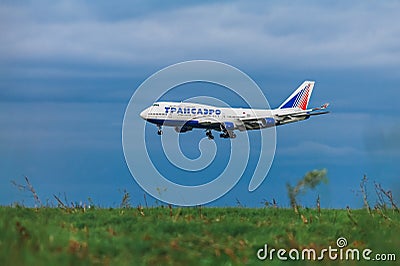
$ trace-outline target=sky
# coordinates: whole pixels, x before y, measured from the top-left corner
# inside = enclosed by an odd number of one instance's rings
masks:
[[[250,76],[262,90],[272,107],[276,107],[305,80],[317,81],[309,104],[314,107],[329,101],[331,113],[302,122],[278,127],[276,153],[268,176],[257,190],[251,193],[246,190],[251,176],[246,173],[231,191],[209,205],[262,207],[262,202],[276,200],[280,206],[289,207],[286,184],[294,184],[309,170],[327,168],[329,181],[299,198],[302,205],[313,207],[319,194],[322,206],[329,208],[362,207],[359,185],[364,173],[368,178],[368,193],[372,206],[375,202],[374,181],[393,192],[395,199],[400,200],[400,129],[399,106],[396,101],[400,94],[400,3],[396,1],[242,1],[176,1],[170,4],[163,1],[120,1],[116,4],[108,1],[0,1],[0,205],[10,205],[17,202],[29,205],[35,204],[30,193],[18,190],[10,181],[24,184],[24,176],[28,177],[43,203],[54,203],[54,195],[61,195],[74,202],[87,202],[90,197],[96,205],[118,207],[125,189],[130,192],[133,205],[144,204],[144,192],[132,177],[125,162],[121,139],[122,123],[126,107],[135,90],[152,74],[172,64],[188,60],[213,60],[230,64]],[[199,142],[204,135],[203,131],[192,131],[181,137],[188,156],[197,156]],[[161,99],[180,101],[181,94],[172,91]],[[231,98],[231,105],[240,106],[241,100]],[[150,205],[160,203],[147,195]],[[197,90],[190,90],[189,96],[195,97]],[[221,139],[216,139],[217,145],[225,145]],[[224,160],[214,167],[223,167]]]

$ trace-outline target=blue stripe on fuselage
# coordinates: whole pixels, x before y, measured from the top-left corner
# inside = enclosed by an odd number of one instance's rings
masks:
[[[180,126],[185,125],[195,127],[199,127],[199,124],[197,120],[177,120],[159,119],[147,119],[148,122],[159,125],[172,126]]]
[[[199,124],[198,120],[178,120],[160,119],[147,119],[148,122],[159,125],[164,126],[175,126],[180,127],[184,125],[187,126],[195,128],[200,128],[211,129],[220,130],[220,126],[218,124],[206,125]]]

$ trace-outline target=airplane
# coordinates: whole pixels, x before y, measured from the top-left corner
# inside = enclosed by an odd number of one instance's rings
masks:
[[[219,107],[202,104],[186,102],[156,102],[151,106],[147,108],[140,113],[140,117],[158,127],[158,135],[163,135],[162,126],[167,126],[174,127],[177,133],[182,133],[193,130],[195,128],[205,129],[206,135],[210,140],[214,139],[212,130],[220,132],[220,138],[236,138],[235,130],[243,131],[250,130],[257,130],[305,120],[312,116],[330,113],[326,109],[330,103],[324,104],[320,107],[309,109],[307,107],[314,87],[315,81],[304,81],[278,108],[274,109],[231,108]]]

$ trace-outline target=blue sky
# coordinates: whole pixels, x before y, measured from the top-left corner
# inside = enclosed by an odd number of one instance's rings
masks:
[[[168,5],[162,1],[149,3],[122,1],[118,5],[103,1],[2,1],[0,5],[0,156],[0,205],[10,204],[17,201],[33,204],[29,194],[18,191],[9,181],[23,182],[23,176],[29,177],[43,201],[53,200],[53,194],[66,194],[70,201],[87,201],[88,196],[101,206],[115,206],[119,204],[123,188],[131,192],[133,204],[143,203],[143,192],[133,180],[125,163],[121,143],[121,129],[125,109],[133,92],[147,77],[166,66],[186,60],[207,59],[228,63],[247,73],[262,89],[272,107],[278,106],[302,81],[308,79],[317,80],[310,104],[316,106],[327,101],[331,103],[331,114],[278,128],[276,156],[268,176],[259,189],[251,193],[246,192],[250,177],[245,175],[233,190],[212,204],[222,206],[236,205],[236,199],[246,206],[261,206],[261,200],[275,198],[281,206],[288,206],[286,182],[294,183],[309,170],[327,167],[329,183],[302,197],[300,202],[312,207],[319,193],[323,207],[362,207],[362,200],[357,191],[362,174],[367,174],[371,183],[376,180],[400,198],[400,122],[397,99],[400,95],[400,20],[398,16],[400,5],[399,1],[279,1],[266,3],[262,1],[202,2],[179,1]],[[204,132],[189,132],[198,140]],[[373,204],[373,188],[369,190]]]

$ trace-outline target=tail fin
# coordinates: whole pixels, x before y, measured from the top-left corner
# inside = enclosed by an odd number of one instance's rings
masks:
[[[301,86],[300,86],[283,102],[279,108],[279,109],[290,108],[299,108],[306,111],[308,103],[313,90],[315,82],[313,81],[306,81],[304,82],[303,82]]]

